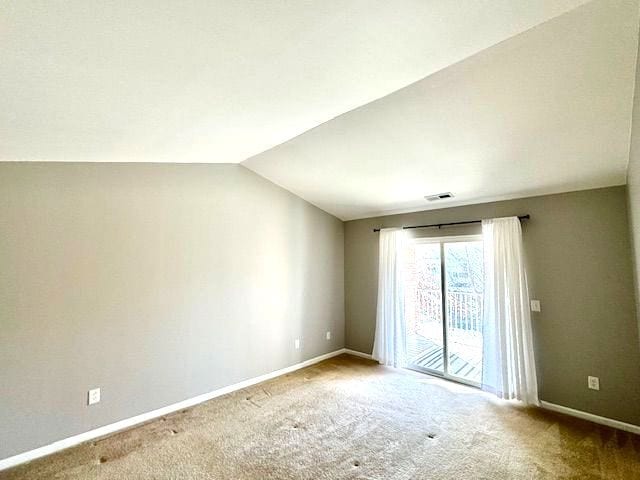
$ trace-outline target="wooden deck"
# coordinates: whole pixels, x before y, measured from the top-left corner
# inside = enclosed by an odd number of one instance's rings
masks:
[[[420,336],[414,336],[408,344],[409,364],[418,367],[442,372],[444,368],[443,355],[443,348],[427,338]],[[468,351],[464,359],[453,350],[449,355],[449,367],[448,371],[449,375],[457,376],[470,381],[480,383],[482,378],[482,358]]]

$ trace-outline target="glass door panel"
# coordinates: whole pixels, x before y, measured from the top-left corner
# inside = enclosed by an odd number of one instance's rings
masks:
[[[482,378],[482,363],[483,341],[482,334],[484,273],[483,266],[483,246],[482,241],[457,241],[444,243],[445,286],[446,298],[446,323],[447,371],[448,376],[460,378],[472,383],[479,384]]]
[[[405,284],[405,312],[407,328],[407,347],[409,364],[411,368],[425,370],[443,374],[445,370],[443,349],[444,350],[443,310],[442,297],[442,275],[441,246],[439,242],[413,243],[407,253],[407,264]]]

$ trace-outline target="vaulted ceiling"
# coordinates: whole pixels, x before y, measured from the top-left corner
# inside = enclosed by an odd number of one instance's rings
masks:
[[[628,164],[638,31],[638,6],[636,1],[596,0],[485,50],[386,97],[360,107],[249,160],[243,164],[342,219],[348,219],[623,184]],[[451,191],[455,198],[434,204],[424,200],[425,195]]]
[[[0,13],[0,160],[190,162],[240,163],[343,219],[433,207],[422,196],[450,190],[455,196],[452,204],[625,183],[638,30],[638,0],[483,0],[425,0],[231,1],[113,1],[26,2],[15,0],[3,3]]]

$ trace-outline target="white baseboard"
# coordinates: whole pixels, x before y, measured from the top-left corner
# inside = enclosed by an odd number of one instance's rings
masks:
[[[545,409],[579,418],[603,425],[615,428],[640,435],[640,426],[631,424],[585,412],[543,401],[541,401],[540,406]]]
[[[372,359],[372,355],[370,354],[364,353],[357,351],[344,348],[344,353],[355,356],[368,359]]]
[[[349,353],[343,348],[276,371],[272,372],[234,384],[145,413],[66,438],[38,448],[0,460],[0,471],[59,451],[125,429],[174,412],[183,409],[202,403],[209,400],[271,379],[309,366],[344,353]]]

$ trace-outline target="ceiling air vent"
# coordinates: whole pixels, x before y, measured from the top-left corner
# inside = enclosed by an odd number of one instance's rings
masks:
[[[453,194],[451,192],[447,192],[443,193],[426,196],[424,197],[426,200],[431,202],[453,198]]]

